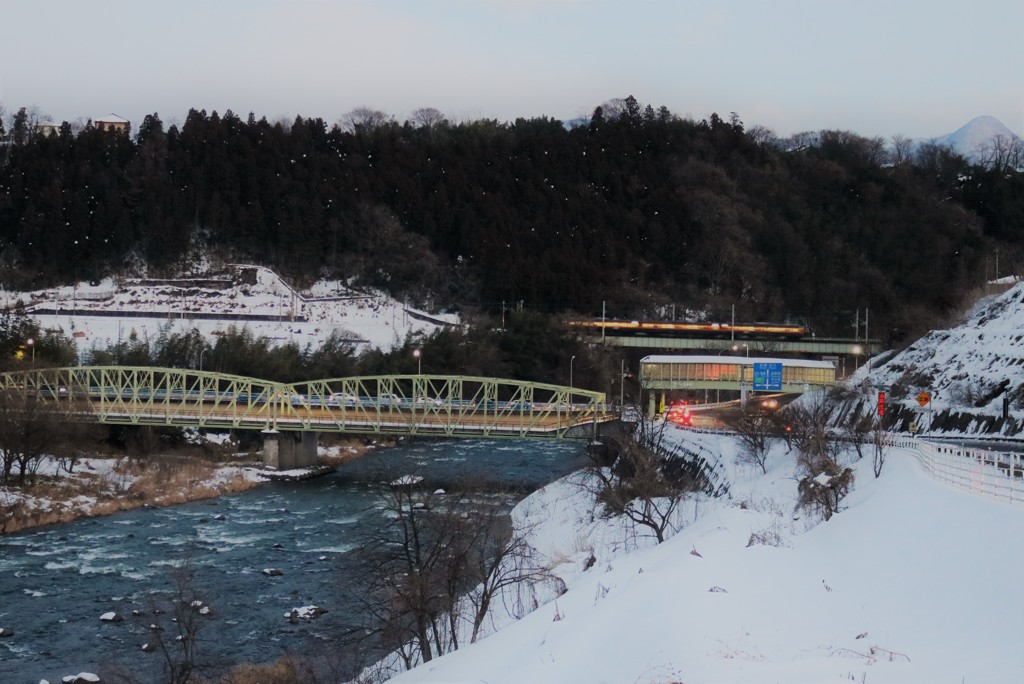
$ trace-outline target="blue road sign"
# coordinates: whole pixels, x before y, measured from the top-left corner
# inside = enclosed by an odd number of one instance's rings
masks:
[[[754,391],[782,391],[782,363],[776,363],[754,362],[753,387]]]

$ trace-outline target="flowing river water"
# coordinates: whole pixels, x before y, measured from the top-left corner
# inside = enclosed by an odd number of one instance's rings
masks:
[[[470,481],[475,494],[511,507],[526,494],[586,464],[585,447],[577,442],[470,440],[407,441],[392,448],[373,450],[360,459],[340,466],[335,473],[304,482],[268,483],[245,493],[167,508],[147,508],[0,537],[0,625],[16,632],[0,640],[0,683],[36,684],[43,678],[53,681],[77,672],[113,672],[119,668],[141,682],[159,681],[159,654],[142,652],[141,645],[152,639],[147,625],[169,619],[167,614],[154,616],[154,606],[166,605],[174,589],[173,568],[187,559],[194,572],[190,587],[210,606],[212,616],[202,619],[198,655],[218,673],[239,662],[267,663],[287,654],[320,654],[330,660],[337,636],[358,609],[352,586],[353,559],[350,553],[362,534],[381,524],[389,481],[408,474],[423,476],[425,490],[455,489]],[[287,621],[286,612],[312,603],[329,611],[315,620]],[[99,617],[111,610],[125,617],[123,623],[102,622]],[[263,569],[280,569],[280,576],[268,576]]]

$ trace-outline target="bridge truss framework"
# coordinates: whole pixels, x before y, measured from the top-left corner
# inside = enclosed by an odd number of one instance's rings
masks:
[[[203,428],[449,437],[588,438],[596,434],[597,424],[617,418],[607,407],[604,393],[549,384],[471,376],[409,375],[364,376],[281,383],[220,373],[168,368],[97,366],[37,369],[0,373],[0,391],[26,401],[45,400],[65,411],[70,418],[109,424],[163,426],[194,426]]]

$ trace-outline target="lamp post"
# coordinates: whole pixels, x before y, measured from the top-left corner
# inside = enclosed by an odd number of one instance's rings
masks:
[[[569,378],[570,382],[569,385],[570,387],[574,387],[573,382],[573,363],[576,357],[577,356],[573,355],[570,360],[570,374]]]
[[[201,351],[199,359],[199,371],[201,372],[203,368],[203,357],[208,348],[204,347]]]
[[[412,352],[417,361],[417,375],[421,375],[421,362],[422,350],[418,348]]]
[[[27,346],[31,349],[31,358],[33,365],[35,360],[34,343],[34,338],[28,338],[26,342]]]

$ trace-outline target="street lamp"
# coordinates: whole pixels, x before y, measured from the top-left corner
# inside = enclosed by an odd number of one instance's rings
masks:
[[[421,349],[418,348],[413,350],[413,355],[417,360],[417,374],[421,376],[421,359],[422,353]]]
[[[34,343],[34,338],[28,338],[26,343],[31,350],[31,358],[33,365],[35,360]]]
[[[570,360],[570,375],[569,379],[570,381],[569,386],[573,388],[573,363],[576,357],[577,356],[573,355]]]
[[[199,359],[199,371],[201,372],[203,368],[203,357],[208,348],[204,347],[201,351]]]

